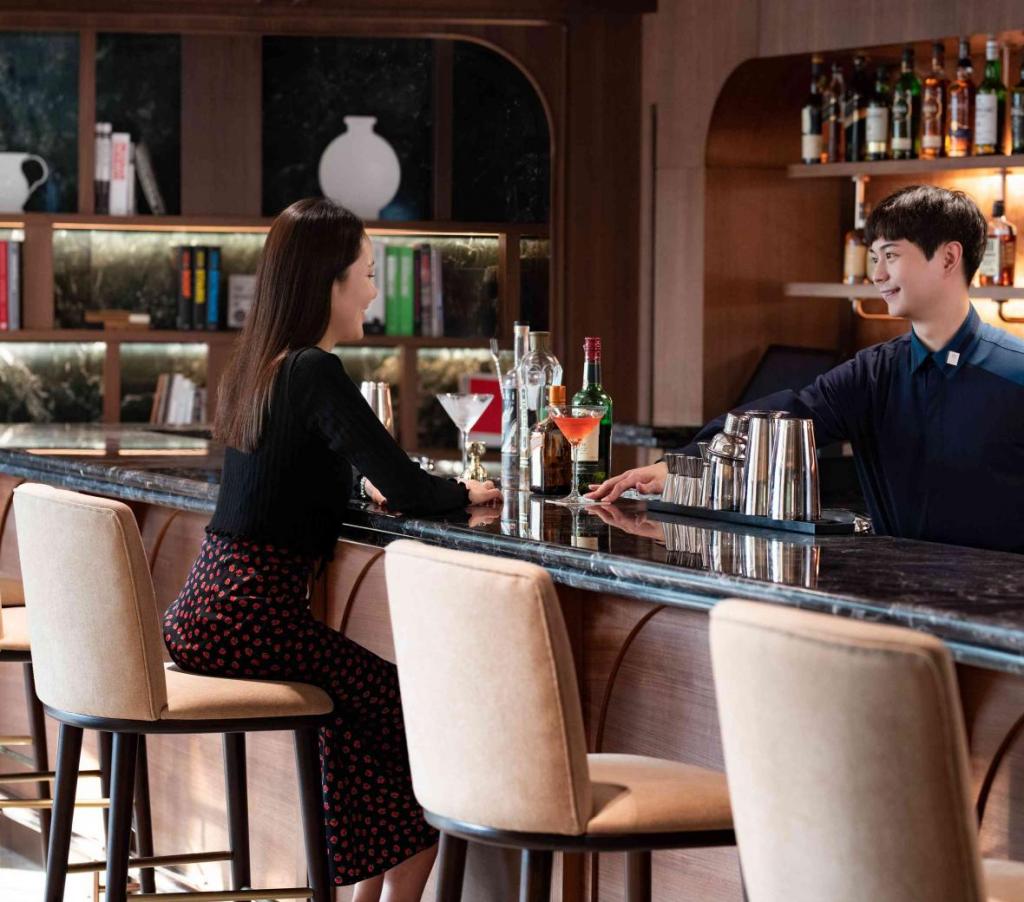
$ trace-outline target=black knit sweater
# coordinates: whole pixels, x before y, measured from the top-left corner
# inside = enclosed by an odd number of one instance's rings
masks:
[[[387,499],[389,510],[429,513],[464,507],[468,502],[468,491],[459,483],[429,475],[411,460],[380,423],[336,356],[314,346],[291,352],[280,366],[259,446],[252,454],[227,447],[216,508],[209,529],[235,536],[265,541],[294,551],[330,557],[344,519],[353,484],[353,467],[373,482]]]

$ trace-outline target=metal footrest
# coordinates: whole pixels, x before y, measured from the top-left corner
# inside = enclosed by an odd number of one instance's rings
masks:
[[[7,809],[51,809],[55,801],[50,799],[15,799],[0,799],[0,810]],[[89,799],[75,801],[75,808],[108,808],[110,804],[109,799]]]
[[[7,773],[0,773],[0,784],[10,784],[36,782],[55,781],[57,775],[52,771],[27,771],[29,772]],[[103,774],[98,770],[79,771],[78,778],[100,778]]]
[[[7,746],[19,746],[32,745],[32,739],[30,736],[18,735],[0,735],[0,752]]]
[[[227,851],[129,858],[129,870],[148,868],[225,861],[232,859],[232,853]],[[105,860],[96,860],[71,864],[68,868],[68,874],[104,871],[107,864]]]
[[[176,900],[176,902],[262,902],[262,900],[301,899],[310,899],[314,895],[311,888],[289,888],[246,890],[227,890],[192,892],[148,893],[134,894],[130,896],[132,902],[139,900]]]

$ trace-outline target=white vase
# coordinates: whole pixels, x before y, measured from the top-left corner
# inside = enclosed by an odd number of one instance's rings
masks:
[[[321,189],[325,196],[346,207],[364,219],[379,220],[380,212],[397,194],[401,177],[400,164],[396,153],[389,143],[372,129],[377,118],[365,116],[345,116],[346,131],[329,142],[319,162],[318,177]]]
[[[2,152],[0,156],[0,211],[7,212],[21,211],[33,191],[46,180],[49,174],[49,169],[46,163],[41,157],[23,152]],[[42,176],[34,182],[30,183],[22,167],[24,163],[31,160],[37,162],[42,167]]]

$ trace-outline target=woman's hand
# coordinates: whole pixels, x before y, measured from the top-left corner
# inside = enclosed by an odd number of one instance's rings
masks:
[[[584,496],[589,499],[615,502],[623,492],[634,487],[639,494],[661,494],[668,471],[665,462],[659,462],[649,466],[628,470],[621,474],[610,478],[598,485],[590,485],[591,491]]]
[[[368,498],[376,504],[382,506],[386,505],[387,500],[377,488],[365,476],[363,479],[363,488]]]
[[[469,501],[471,505],[478,505],[491,503],[501,501],[502,495],[500,491],[494,487],[493,481],[489,480],[482,482],[470,479],[462,479],[457,480],[467,488],[469,495]]]
[[[479,505],[467,507],[466,511],[469,516],[468,525],[470,528],[486,526],[501,516],[501,510],[493,504]]]

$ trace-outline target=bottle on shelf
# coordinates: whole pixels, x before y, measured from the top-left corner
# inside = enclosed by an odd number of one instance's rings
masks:
[[[601,339],[597,337],[586,337],[584,343],[584,363],[583,386],[573,397],[573,404],[603,405],[606,410],[597,430],[593,430],[581,444],[578,452],[579,472],[578,491],[586,493],[590,484],[601,482],[608,478],[611,471],[611,440],[613,425],[613,400],[602,387]]]
[[[512,368],[505,372],[501,378],[502,416],[501,475],[501,484],[504,491],[511,492],[518,483],[519,461],[518,430],[519,426],[518,409],[518,378],[519,366],[528,349],[529,337],[529,324],[517,320],[514,324],[514,359]]]
[[[920,80],[914,71],[914,48],[908,45],[902,52],[900,75],[893,89],[891,115],[891,153],[893,159],[910,159],[919,157],[921,146],[920,122],[921,118],[922,88]]]
[[[822,112],[823,128],[823,159],[827,162],[841,162],[844,156],[843,103],[845,88],[841,65],[837,62],[833,62],[831,68],[831,79],[823,96]]]
[[[978,87],[975,99],[974,138],[974,155],[990,155],[1003,153],[1003,137],[1005,129],[1005,114],[1006,88],[1002,79],[1001,64],[999,58],[999,46],[995,36],[989,35],[986,41],[986,62],[983,80]]]
[[[891,93],[888,81],[888,71],[886,66],[880,65],[877,69],[874,87],[868,102],[866,124],[866,160],[884,160],[888,157],[889,143],[889,125]]]
[[[806,164],[815,164],[823,162],[823,99],[821,88],[823,73],[823,58],[819,55],[814,55],[812,59],[810,88],[801,111],[801,159]]]
[[[1024,61],[1022,61],[1018,82],[1013,87],[1010,92],[1010,120],[1011,142],[1011,154],[1024,154]]]
[[[519,422],[519,483],[526,491],[529,487],[530,432],[535,424],[546,416],[548,387],[562,383],[562,367],[550,348],[550,331],[534,331],[529,334],[529,350],[523,357],[518,368],[519,390],[518,410]]]
[[[572,465],[571,446],[551,417],[547,416],[533,427],[530,437],[530,491],[536,494],[549,495],[566,495],[570,491],[572,479]],[[566,405],[566,387],[562,385],[551,385],[548,390],[548,405]]]
[[[973,68],[970,57],[969,42],[963,37],[959,42],[959,54],[956,78],[949,86],[947,102],[948,110],[948,124],[946,140],[946,156],[951,157],[964,157],[971,154],[973,147],[974,110],[976,89],[973,79]]]
[[[853,57],[853,69],[844,98],[843,111],[845,144],[844,157],[846,162],[859,162],[866,159],[866,123],[868,99],[871,93],[871,84],[866,67],[866,58],[861,52]]]
[[[945,50],[942,41],[937,41],[933,43],[931,70],[925,78],[922,89],[922,112],[920,157],[927,159],[935,159],[943,156],[945,151],[945,138],[947,134],[947,110],[946,97],[948,89],[948,80],[945,73]]]
[[[984,286],[1012,286],[1014,282],[1014,275],[1016,244],[1016,227],[1005,218],[1005,201],[997,200],[993,204],[992,215],[988,222],[985,250],[978,272],[978,284]]]
[[[864,229],[869,208],[865,199],[865,181],[863,177],[854,177],[856,187],[854,224],[852,229],[847,232],[844,238],[844,255],[843,282],[850,285],[868,282],[867,261],[867,247],[865,242]]]

